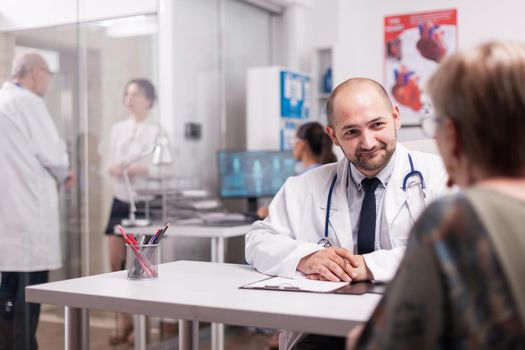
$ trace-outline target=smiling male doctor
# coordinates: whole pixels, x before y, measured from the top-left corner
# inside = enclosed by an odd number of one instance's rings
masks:
[[[367,280],[388,281],[393,277],[404,252],[409,230],[425,206],[446,191],[447,176],[441,160],[438,156],[408,150],[397,142],[397,131],[400,126],[400,114],[398,106],[393,106],[384,88],[378,82],[364,78],[352,78],[339,85],[330,96],[327,107],[328,125],[326,130],[335,144],[341,148],[345,157],[337,163],[328,164],[297,177],[289,178],[269,206],[269,216],[263,221],[255,222],[246,237],[246,261],[262,273],[292,278],[305,275],[309,278],[336,281]],[[309,335],[297,342],[301,338],[288,332],[281,336],[281,348],[308,349],[338,349],[344,347],[344,338]],[[326,230],[327,207],[330,207],[328,225]],[[415,171],[422,174],[410,176],[404,181],[408,174]],[[333,187],[330,204],[327,203],[331,187]],[[327,240],[332,247],[322,246]]]

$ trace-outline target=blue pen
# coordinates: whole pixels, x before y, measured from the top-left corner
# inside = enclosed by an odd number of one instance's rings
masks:
[[[158,228],[156,232],[150,239],[149,244],[156,244],[157,238],[161,231],[160,227],[159,230]]]

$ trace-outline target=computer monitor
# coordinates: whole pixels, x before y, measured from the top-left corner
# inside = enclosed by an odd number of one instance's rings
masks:
[[[288,177],[294,175],[296,162],[290,151],[223,151],[218,151],[219,195],[223,198],[253,198],[274,196],[282,186]]]

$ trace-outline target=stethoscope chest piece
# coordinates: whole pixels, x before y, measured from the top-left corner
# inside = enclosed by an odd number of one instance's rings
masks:
[[[317,244],[325,248],[333,247],[332,246],[332,245],[328,239],[324,238],[323,238],[319,240]]]

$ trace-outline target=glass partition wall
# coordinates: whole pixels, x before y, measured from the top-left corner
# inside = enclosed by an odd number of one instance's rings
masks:
[[[63,269],[52,271],[50,281],[101,273],[109,271],[108,248],[104,233],[114,192],[114,182],[108,171],[110,130],[115,123],[130,117],[123,104],[124,86],[132,78],[147,78],[156,87],[160,99],[149,115],[159,125],[169,140],[174,162],[170,175],[174,180],[169,186],[204,189],[215,197],[217,193],[217,149],[245,149],[245,84],[247,67],[273,64],[272,29],[273,14],[238,0],[178,0],[172,2],[167,15],[163,14],[170,23],[161,43],[159,39],[159,13],[151,13],[93,21],[82,21],[83,11],[78,11],[78,22],[71,24],[0,33],[0,81],[9,80],[11,59],[25,51],[38,51],[45,57],[54,74],[45,101],[61,137],[66,141],[72,167],[77,176],[77,186],[71,190],[60,190],[61,230],[64,262]],[[198,239],[186,239],[175,242],[165,240],[164,261],[179,259],[210,260],[210,242]],[[63,347],[62,331],[49,338],[49,321],[62,321],[63,309],[44,305],[38,332],[40,349],[54,349]],[[90,337],[93,348],[108,348],[108,336],[115,327],[115,315],[92,311]],[[243,262],[243,239],[229,244],[230,261]],[[192,135],[189,129],[196,126],[200,129],[200,137]],[[149,341],[154,343],[160,336],[154,335]],[[161,55],[170,57],[169,62],[163,61]],[[85,0],[77,0],[79,9]],[[164,47],[168,41],[169,51]]]
[[[112,125],[129,117],[123,102],[125,83],[132,79],[145,77],[157,87],[157,17],[151,15],[117,18],[52,27],[17,31],[3,34],[0,43],[10,55],[5,60],[10,65],[12,58],[29,51],[36,51],[45,58],[54,74],[45,97],[45,101],[61,137],[66,142],[72,168],[77,176],[77,185],[71,190],[60,189],[60,222],[63,257],[63,268],[51,272],[50,281],[101,273],[109,271],[107,244],[104,234],[113,196],[113,180],[106,169],[109,159],[109,138]],[[61,348],[64,342],[44,336],[49,323],[41,321],[39,329],[40,348],[45,349]],[[41,320],[60,320],[63,316],[63,309],[44,305]],[[101,322],[114,329],[115,315],[94,312],[91,325]],[[158,122],[158,108],[154,105],[149,117]],[[104,345],[108,345],[109,328],[105,337],[99,341]],[[0,77],[3,81],[9,78],[8,70]],[[97,334],[92,332],[92,343],[96,344]]]

